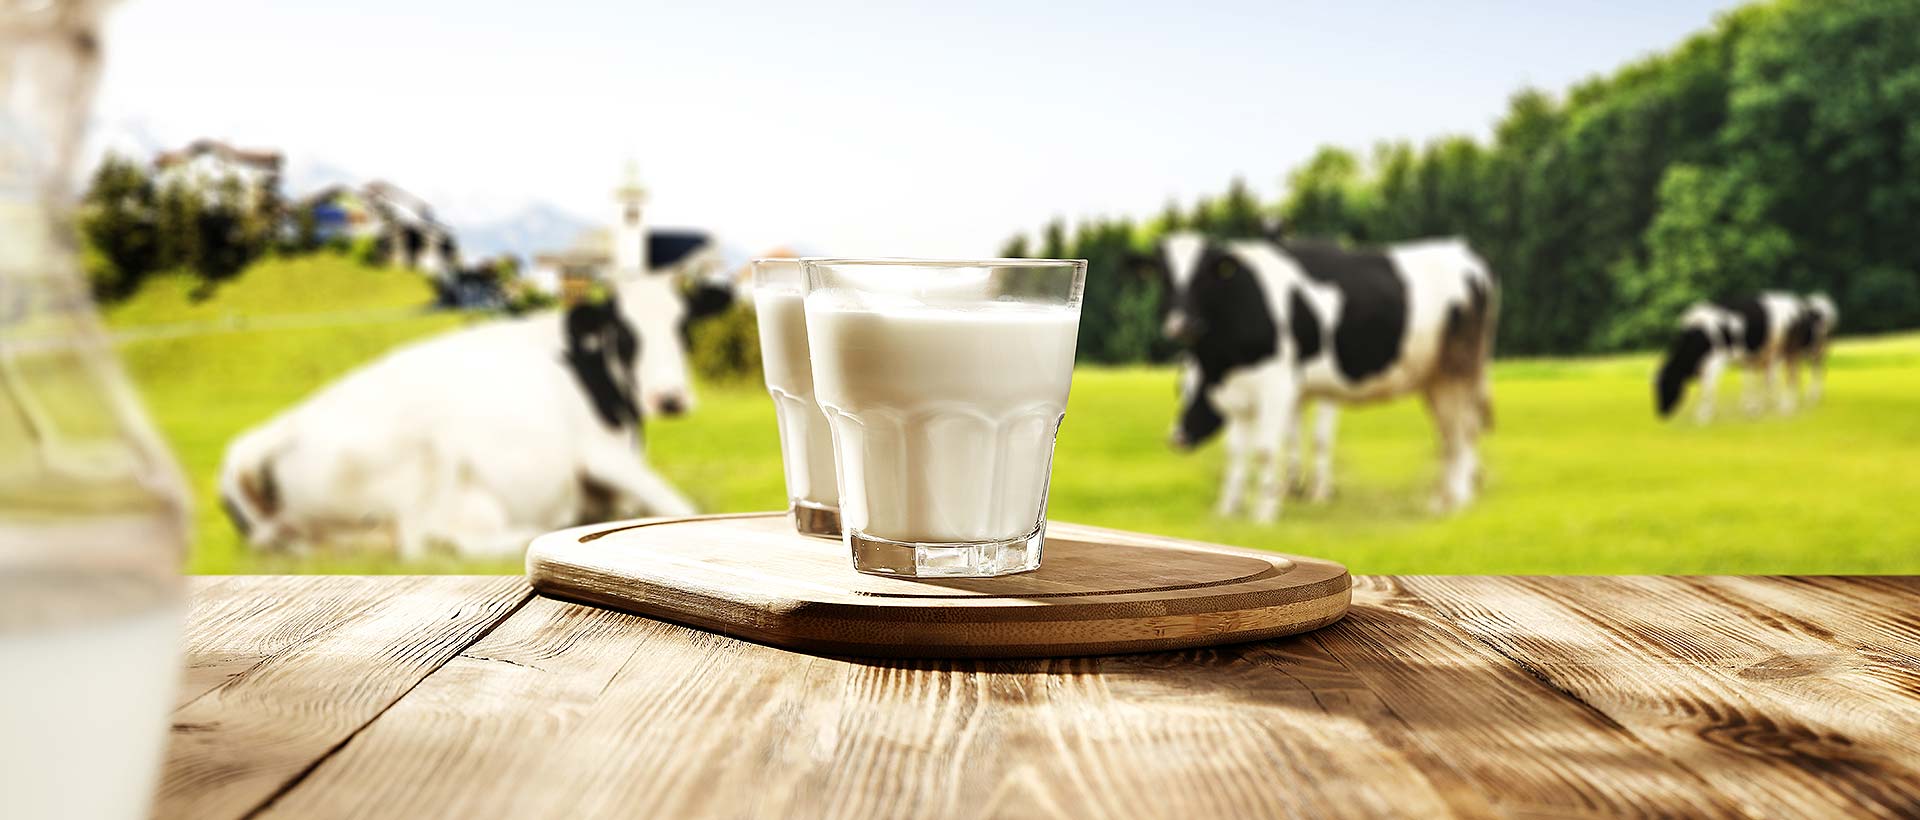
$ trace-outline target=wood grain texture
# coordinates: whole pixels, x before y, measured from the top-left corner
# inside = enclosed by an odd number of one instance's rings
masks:
[[[271,808],[284,816],[471,816],[476,813],[531,817],[708,816],[957,817],[1377,815],[1390,812],[1443,813],[1449,805],[1403,753],[1376,741],[1374,726],[1395,721],[1375,701],[1351,696],[1351,680],[1306,672],[1329,661],[1308,646],[1297,663],[1233,646],[1165,654],[1054,660],[895,660],[864,662],[814,657],[613,612],[537,598],[507,623],[435,674]]]
[[[157,813],[165,816],[215,818],[243,816],[269,800],[464,647],[494,627],[532,594],[521,579],[506,577],[310,578],[232,578],[199,585],[189,618],[188,669],[189,693],[201,689],[175,711],[172,735],[158,799]]]
[[[1727,815],[1734,806],[1588,704],[1567,698],[1454,623],[1396,578],[1361,578],[1355,589],[1356,611],[1338,629],[1314,636],[1336,663],[1398,718],[1398,732],[1387,732],[1394,743],[1410,748],[1436,780],[1456,784],[1504,815]]]
[[[1856,608],[1851,617],[1833,595],[1812,595],[1800,603],[1819,603],[1830,627],[1802,616],[1780,589],[1755,588],[1739,579],[1621,577],[1562,579],[1417,578],[1406,585],[1467,631],[1554,687],[1593,707],[1752,816],[1826,816],[1841,806],[1883,817],[1911,817],[1920,814],[1920,672],[1852,637],[1873,614]]]
[[[1331,562],[1055,522],[1049,525],[1045,561],[1036,572],[986,579],[912,579],[856,573],[840,542],[797,535],[779,512],[600,525],[542,536],[528,549],[528,579],[541,594],[600,604],[788,648],[829,653],[897,657],[1033,657],[1167,650],[1276,637],[1317,628],[1340,618],[1348,606],[1350,581],[1344,568]]]
[[[279,652],[396,593],[391,579],[368,577],[317,578],[308,576],[206,576],[189,579],[193,602],[184,631],[186,656],[190,658],[176,701],[176,708],[187,704]]]
[[[309,760],[271,790],[244,793],[213,777],[168,782],[182,793],[161,805],[161,817],[216,817],[252,811],[286,817],[742,817],[1749,816],[1913,816],[1920,681],[1912,579],[1752,578],[1413,578],[1357,578],[1350,617],[1317,632],[1262,642],[1148,654],[1032,660],[859,660],[802,654],[633,615],[536,597],[431,668],[419,671],[408,606],[377,614],[394,601],[435,596],[415,579],[302,579],[313,601],[354,601],[356,583],[392,584],[392,596],[356,618],[338,613],[258,663],[278,673],[246,671],[189,705],[224,734],[213,768],[213,749],[175,744],[204,771],[253,780],[295,758]],[[389,664],[425,678],[317,753],[315,737],[338,728],[319,712],[361,710],[382,697],[340,697],[342,674],[316,656],[291,664],[304,647],[330,642],[361,647],[339,653],[357,679],[385,679]],[[229,579],[204,586],[196,630],[256,622],[284,637],[305,621],[256,610],[249,589],[295,594],[284,579]],[[257,636],[226,642],[193,636],[196,651],[225,651]],[[443,590],[437,608],[468,609]]]
[[[539,598],[429,679],[273,807],[289,816],[459,816],[495,811],[516,816],[1167,817],[1264,816],[1735,815],[1736,806],[1618,725],[1532,676],[1389,580],[1362,583],[1350,618],[1325,630],[1289,639],[1168,653],[1053,660],[852,661],[803,655],[630,616]]]

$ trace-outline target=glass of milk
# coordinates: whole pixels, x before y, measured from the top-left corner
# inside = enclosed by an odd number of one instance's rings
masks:
[[[927,577],[984,577],[1034,570],[1041,561],[1052,453],[1069,394],[1086,266],[1085,260],[1025,260],[805,259],[805,319],[815,395],[832,431],[844,539],[860,572]]]
[[[755,305],[766,385],[775,405],[791,517],[797,530],[804,534],[839,538],[842,534],[831,432],[815,397],[803,303],[806,282],[798,258],[765,258],[752,260]]]

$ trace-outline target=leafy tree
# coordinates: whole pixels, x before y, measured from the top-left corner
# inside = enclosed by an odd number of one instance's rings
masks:
[[[1765,0],[1725,13],[1710,30],[1555,95],[1533,88],[1514,93],[1489,142],[1454,136],[1417,144],[1404,141],[1379,142],[1364,160],[1343,147],[1324,147],[1290,173],[1278,212],[1289,233],[1361,243],[1383,243],[1437,235],[1464,235],[1493,268],[1503,287],[1500,350],[1507,353],[1577,353],[1643,345],[1664,335],[1688,301],[1761,288],[1828,291],[1841,304],[1843,331],[1876,331],[1920,325],[1920,13],[1914,0]],[[1202,197],[1186,210],[1173,203],[1132,235],[1132,248],[1144,252],[1169,230],[1194,230],[1216,236],[1247,236],[1262,209],[1237,179],[1219,197]],[[1124,281],[1157,282],[1149,275],[1119,279],[1098,299],[1114,316],[1099,338],[1115,340],[1155,325]],[[1088,255],[1104,234],[1082,224],[1071,242],[1046,245]],[[1096,356],[1132,355],[1141,345],[1116,341]]]
[[[142,164],[110,153],[96,170],[83,200],[79,223],[82,236],[89,251],[88,275],[97,298],[116,299],[132,293],[146,277],[159,266],[160,246],[157,230],[157,198],[153,180]]]
[[[1307,163],[1291,173],[1287,179],[1288,194],[1280,206],[1282,222],[1287,232],[1295,235],[1333,239],[1353,239],[1363,233],[1366,219],[1360,162],[1351,152],[1337,147],[1323,145]]]
[[[1622,295],[1622,314],[1615,319],[1611,347],[1648,346],[1663,337],[1688,304],[1698,300],[1768,288],[1780,280],[1784,262],[1794,253],[1793,237],[1767,220],[1767,201],[1762,192],[1728,172],[1679,163],[1669,168],[1660,190],[1658,217],[1648,230],[1649,264],[1616,273]]]
[[[189,185],[177,178],[162,185],[158,193],[156,217],[157,243],[157,267],[161,269],[197,269],[200,262],[203,239],[201,227],[203,204],[202,197]]]
[[[1226,194],[1210,204],[1209,214],[1210,232],[1217,237],[1248,238],[1264,236],[1269,233],[1269,227],[1261,206],[1242,178],[1235,178],[1230,183]]]
[[[1879,300],[1907,288],[1891,284],[1901,276],[1920,277],[1920,133],[1920,4],[1895,0],[1864,0],[1852,3],[1791,2],[1767,8],[1738,44],[1723,152],[1727,162],[1768,199],[1770,217],[1797,239],[1786,285],[1829,288],[1841,304],[1844,328],[1872,331],[1912,326],[1920,316],[1891,314]],[[1875,271],[1873,288],[1854,287],[1868,271]]]

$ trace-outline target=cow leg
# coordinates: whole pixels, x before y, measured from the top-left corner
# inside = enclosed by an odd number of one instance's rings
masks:
[[[1252,458],[1258,474],[1257,492],[1252,517],[1256,522],[1271,523],[1277,519],[1281,511],[1284,493],[1280,470],[1280,456],[1283,450],[1293,450],[1299,443],[1288,439],[1298,439],[1297,421],[1303,413],[1301,396],[1289,371],[1278,371],[1265,380],[1256,411]]]
[[[1307,421],[1306,402],[1302,401],[1297,408],[1292,418],[1287,425],[1287,437],[1285,445],[1286,461],[1286,478],[1287,492],[1291,495],[1304,495],[1307,487],[1303,461],[1306,438],[1306,427]]]
[[[1463,508],[1472,502],[1478,483],[1479,466],[1477,452],[1477,440],[1480,430],[1478,399],[1473,385],[1455,380],[1447,380],[1430,388],[1427,395],[1429,408],[1434,420],[1441,447],[1442,463],[1441,485],[1433,503],[1435,510],[1441,512]]]
[[[1764,410],[1764,404],[1762,391],[1763,374],[1768,373],[1766,364],[1755,361],[1746,366],[1748,371],[1743,378],[1743,409],[1747,415],[1751,416],[1761,414]]]
[[[1775,409],[1782,414],[1791,413],[1794,408],[1793,399],[1783,383],[1782,372],[1788,368],[1782,357],[1774,357],[1767,365],[1765,384],[1767,392],[1771,399]]]
[[[1215,513],[1223,517],[1236,516],[1242,507],[1244,487],[1248,463],[1253,447],[1254,424],[1248,419],[1237,416],[1230,416],[1226,423],[1225,439],[1227,460],[1220,494]]]
[[[1810,405],[1816,404],[1822,399],[1824,390],[1825,351],[1821,350],[1812,357],[1809,363],[1809,385],[1806,402]]]
[[[484,488],[462,482],[448,488],[448,492],[433,506],[426,526],[433,541],[447,544],[462,558],[488,558],[509,556],[523,550],[536,533],[513,526],[508,511],[496,496]]]
[[[1725,359],[1719,354],[1709,354],[1703,363],[1700,378],[1700,392],[1695,410],[1697,422],[1701,424],[1710,423],[1714,417],[1718,393],[1719,381],[1725,366]]]
[[[1315,453],[1315,481],[1309,498],[1316,503],[1325,503],[1331,499],[1334,489],[1333,466],[1333,446],[1338,420],[1338,407],[1330,401],[1323,401],[1318,404],[1314,443]]]
[[[1805,391],[1802,379],[1802,370],[1805,363],[1803,359],[1797,357],[1787,362],[1786,367],[1787,388],[1781,395],[1783,412],[1792,412],[1798,405],[1805,404]]]
[[[410,563],[425,559],[428,555],[431,541],[422,512],[416,509],[396,512],[393,522],[394,537],[396,554],[400,561]]]
[[[586,475],[614,494],[616,507],[638,507],[637,514],[670,517],[680,517],[697,514],[694,505],[645,463],[628,442],[622,441],[618,448],[606,452],[597,447],[584,466]]]

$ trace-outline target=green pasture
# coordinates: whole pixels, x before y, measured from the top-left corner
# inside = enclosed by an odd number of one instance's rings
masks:
[[[1433,438],[1418,403],[1402,402],[1350,411],[1343,416],[1337,454],[1338,495],[1327,505],[1290,501],[1280,522],[1268,526],[1217,518],[1211,512],[1223,456],[1218,442],[1184,456],[1163,445],[1174,410],[1174,374],[1166,368],[1084,368],[1078,372],[1056,460],[1051,506],[1053,518],[1338,559],[1366,573],[1920,573],[1920,335],[1846,341],[1833,354],[1827,402],[1798,416],[1747,419],[1732,411],[1721,424],[1659,423],[1651,416],[1651,355],[1594,359],[1501,361],[1494,371],[1498,426],[1485,442],[1487,481],[1482,503],[1462,513],[1434,516],[1426,504],[1435,471]],[[397,565],[388,555],[364,550],[293,558],[255,555],[241,543],[218,509],[213,478],[227,440],[384,349],[464,322],[459,316],[416,312],[426,290],[411,274],[307,260],[265,262],[210,300],[194,304],[185,289],[160,281],[108,317],[127,336],[120,351],[193,481],[199,530],[191,566],[196,572],[515,572],[517,562],[473,563],[442,555],[425,565]],[[758,384],[702,385],[696,412],[683,419],[650,421],[646,436],[653,464],[709,512],[773,509],[784,503],[771,407]]]

